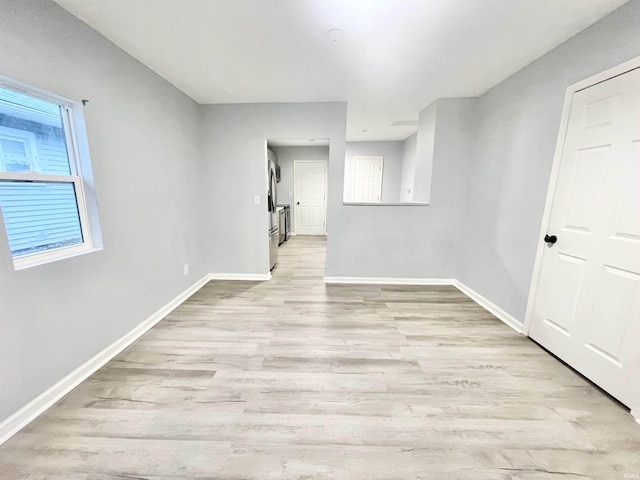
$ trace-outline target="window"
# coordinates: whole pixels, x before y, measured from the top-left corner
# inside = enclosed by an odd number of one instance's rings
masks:
[[[31,132],[3,127],[0,127],[0,170],[10,172],[18,172],[39,171],[39,167],[37,163],[37,153],[35,139],[35,135]]]
[[[84,120],[81,103],[68,100],[0,78],[0,205],[10,251],[16,270],[92,251],[101,247],[101,243]]]

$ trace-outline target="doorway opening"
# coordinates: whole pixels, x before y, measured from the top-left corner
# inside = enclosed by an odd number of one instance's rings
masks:
[[[305,139],[268,139],[266,143],[267,147],[267,164],[271,166],[275,180],[274,185],[268,188],[268,198],[274,200],[274,211],[270,211],[270,227],[278,226],[278,241],[274,242],[270,235],[270,254],[277,248],[275,253],[282,261],[276,258],[275,267],[270,269],[273,275],[280,269],[292,267],[284,265],[286,260],[285,251],[297,238],[300,243],[307,237],[306,243],[313,245],[314,252],[319,248],[323,249],[322,256],[326,257],[327,211],[329,155],[329,139],[309,138]],[[326,259],[322,265],[326,271]],[[317,242],[308,237],[317,237]]]

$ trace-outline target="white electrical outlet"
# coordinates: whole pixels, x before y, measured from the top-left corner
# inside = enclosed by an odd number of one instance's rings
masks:
[[[254,195],[254,205],[260,205],[260,196],[258,195]]]
[[[185,264],[183,268],[184,274],[184,276],[187,276],[189,273],[189,265],[187,264]]]

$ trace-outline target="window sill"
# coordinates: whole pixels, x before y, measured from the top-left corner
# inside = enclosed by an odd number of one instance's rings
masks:
[[[16,271],[27,269],[66,259],[99,251],[104,248],[84,245],[73,246],[19,257],[13,259],[14,267]]]

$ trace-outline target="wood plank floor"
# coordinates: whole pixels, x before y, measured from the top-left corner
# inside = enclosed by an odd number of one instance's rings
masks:
[[[280,260],[271,282],[210,282],[143,337],[0,448],[0,479],[61,479],[437,479],[504,480],[511,479],[588,479],[621,480],[640,478],[640,428],[624,408],[526,338],[517,334],[452,287],[323,285],[325,241],[319,237],[295,237],[280,248]]]

